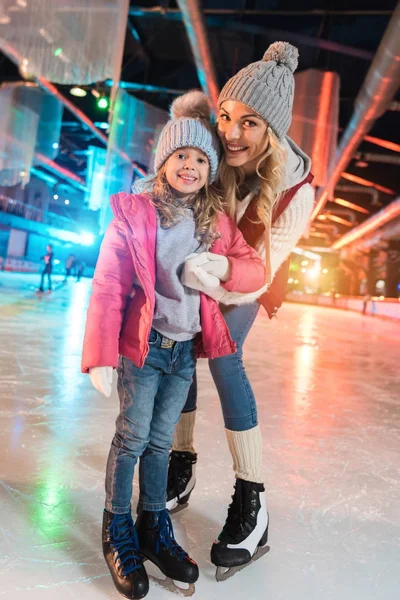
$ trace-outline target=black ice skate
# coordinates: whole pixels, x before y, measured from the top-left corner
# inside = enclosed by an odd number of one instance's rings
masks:
[[[103,525],[102,534],[103,554],[113,579],[115,585],[120,594],[127,598],[134,600],[143,598],[147,595],[149,588],[149,583],[147,575],[139,550],[139,545],[136,530],[130,513],[122,515],[116,515],[105,510],[103,514]]]
[[[269,520],[265,500],[265,492],[263,484],[254,483],[237,479],[235,485],[235,490],[228,511],[227,519],[223,529],[218,538],[213,544],[211,551],[211,562],[217,567],[216,576],[217,581],[223,581],[230,577],[250,563],[264,555],[270,549],[267,545],[268,535],[268,524]]]
[[[165,581],[157,578],[156,581],[170,591],[186,596],[191,596],[195,590],[194,584],[199,576],[199,570],[197,565],[177,543],[174,538],[173,527],[167,509],[157,512],[143,511],[139,513],[136,522],[140,551],[144,559],[148,559],[157,566],[166,577]],[[189,584],[188,588],[178,587],[173,580]]]
[[[172,451],[170,455],[167,490],[167,499],[166,508],[172,513],[177,513],[188,505],[189,498],[195,486],[196,480],[196,473],[197,453]]]

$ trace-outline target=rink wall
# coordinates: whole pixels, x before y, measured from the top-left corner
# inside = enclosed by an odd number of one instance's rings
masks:
[[[289,292],[286,296],[286,301],[294,302],[340,309],[345,310],[349,310],[372,316],[390,319],[400,320],[400,299],[379,297],[372,297],[366,301],[364,297],[334,295],[304,294]]]

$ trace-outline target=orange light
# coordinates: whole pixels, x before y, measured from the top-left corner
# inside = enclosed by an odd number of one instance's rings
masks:
[[[323,176],[329,155],[329,144],[326,143],[326,125],[329,121],[329,114],[332,109],[332,104],[334,96],[334,87],[337,77],[336,73],[332,72],[325,72],[323,76],[318,105],[318,111],[316,120],[315,137],[312,156],[313,172],[315,176],[315,182],[320,185],[318,182],[323,180]]]
[[[364,137],[365,141],[369,142],[384,148],[395,152],[400,153],[400,145],[383,139],[368,135]]]
[[[326,217],[328,220],[344,225],[348,226],[352,226],[353,224],[352,222],[335,215],[331,214],[327,214]]]
[[[339,249],[365,236],[369,233],[376,230],[395,218],[400,215],[400,199],[394,201],[376,214],[372,216],[353,230],[347,233],[331,245],[331,249]]]
[[[341,177],[352,182],[369,187],[373,187],[378,190],[384,193],[391,195],[395,195],[397,193],[393,190],[385,187],[365,179],[349,173],[343,172],[341,175]]]
[[[341,198],[334,198],[333,202],[340,205],[354,210],[365,214],[369,214],[370,211],[353,203]]]

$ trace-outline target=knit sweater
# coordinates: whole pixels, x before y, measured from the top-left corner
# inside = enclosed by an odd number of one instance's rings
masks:
[[[314,191],[311,185],[307,183],[299,189],[283,213],[273,224],[271,228],[270,243],[270,247],[267,254],[267,249],[263,246],[257,250],[261,257],[266,259],[269,254],[271,273],[271,281],[282,264],[296,245],[306,228],[314,203]],[[268,282],[261,288],[255,292],[247,294],[243,294],[235,292],[224,292],[220,302],[227,305],[235,304],[236,305],[245,304],[255,302],[268,288],[271,282]],[[239,223],[255,194],[252,192],[241,201],[237,203],[236,217]]]
[[[314,203],[314,190],[310,184],[306,183],[300,187],[283,212],[273,223],[271,227],[269,249],[264,246],[256,249],[266,261],[270,277],[264,286],[255,292],[247,294],[223,291],[222,285],[218,290],[220,294],[220,302],[227,305],[240,305],[254,302],[267,291],[277,272],[289,255],[306,229]],[[282,144],[286,152],[285,179],[282,188],[284,192],[294,187],[302,182],[310,172],[311,162],[309,157],[287,136]],[[251,191],[243,200],[238,200],[236,207],[236,219],[239,224],[250,203],[257,194],[259,187],[259,180],[255,177],[248,183]]]

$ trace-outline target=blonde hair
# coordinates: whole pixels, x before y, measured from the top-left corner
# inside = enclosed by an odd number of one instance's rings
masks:
[[[190,205],[193,210],[196,230],[196,238],[201,242],[208,244],[212,244],[220,235],[216,228],[219,215],[225,212],[222,197],[216,187],[208,182],[204,185],[202,189],[195,193]],[[156,175],[149,180],[146,186],[146,190],[152,195],[152,202],[160,217],[160,223],[163,228],[170,228],[177,222],[182,214],[184,208],[190,206],[183,203],[177,206],[176,199],[173,188],[168,183],[166,177],[166,161],[161,167]]]
[[[257,217],[255,224],[264,224],[264,230],[268,235],[271,225],[274,208],[279,200],[284,178],[286,154],[277,137],[269,126],[266,135],[269,141],[267,149],[259,156],[256,168],[256,173],[260,180],[260,188],[254,200]],[[233,167],[227,164],[225,157],[223,156],[220,163],[219,172],[219,180],[224,191],[224,196],[225,210],[231,218],[235,218],[237,201],[239,194],[239,187],[245,182],[245,173],[242,167]],[[256,246],[262,245],[265,235],[261,235],[256,241]]]

